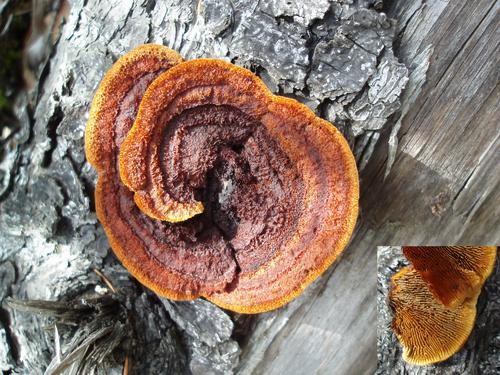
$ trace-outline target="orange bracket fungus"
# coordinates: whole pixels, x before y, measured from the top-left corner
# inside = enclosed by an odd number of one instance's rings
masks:
[[[96,191],[96,211],[116,255],[130,272],[143,284],[163,296],[185,301],[202,296],[222,307],[244,313],[257,313],[277,308],[294,298],[332,263],[347,244],[354,228],[358,210],[358,180],[355,161],[347,143],[339,131],[329,123],[317,117],[305,106],[292,99],[274,96],[254,74],[247,70],[217,59],[200,59],[183,62],[179,55],[164,46],[144,45],[130,52],[117,61],[103,79],[93,101],[86,131],[86,156],[99,173]]]
[[[404,247],[403,252],[412,265],[402,269],[392,277],[392,286],[389,296],[389,301],[394,313],[392,327],[403,348],[403,359],[411,364],[424,365],[443,361],[457,352],[465,343],[473,328],[476,315],[476,304],[485,280],[492,273],[497,253],[496,247],[451,246],[452,247]]]
[[[404,256],[410,261],[421,277],[427,284],[435,299],[447,306],[453,306],[458,304],[466,298],[473,298],[481,288],[487,278],[492,272],[496,256],[496,247],[476,247],[445,246],[441,247],[403,247]]]

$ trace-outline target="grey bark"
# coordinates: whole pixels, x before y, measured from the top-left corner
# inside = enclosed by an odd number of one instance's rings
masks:
[[[499,374],[500,368],[500,264],[497,260],[493,273],[487,280],[483,288],[477,304],[477,315],[475,325],[472,332],[463,348],[447,360],[434,365],[422,366],[411,365],[402,360],[402,348],[391,328],[392,313],[388,305],[387,297],[390,289],[391,278],[399,269],[410,264],[399,247],[379,247],[377,254],[378,263],[377,284],[377,308],[378,314],[377,333],[378,361],[377,374],[408,374],[423,375],[440,374],[444,375],[459,374],[471,375],[482,374]]]
[[[182,303],[162,301],[131,279],[114,258],[93,209],[93,188],[97,175],[84,159],[83,136],[90,102],[100,80],[115,60],[136,45],[149,42],[164,44],[178,51],[187,59],[204,56],[222,58],[253,69],[274,92],[294,97],[308,105],[320,115],[337,124],[352,144],[361,167],[365,166],[389,117],[400,109],[399,99],[407,81],[408,69],[394,56],[393,45],[397,23],[380,12],[381,1],[314,1],[310,2],[278,0],[270,2],[169,0],[165,1],[72,0],[60,29],[56,28],[61,3],[53,2],[53,26],[44,31],[48,46],[35,68],[36,83],[30,92],[20,95],[17,113],[21,127],[6,143],[0,166],[3,172],[0,207],[0,278],[3,286],[0,300],[12,296],[20,299],[74,301],[88,294],[112,294],[123,316],[106,324],[132,328],[119,357],[107,365],[110,373],[119,372],[125,356],[129,356],[132,373],[232,373],[237,366],[241,373],[255,373],[264,359],[262,353],[294,312],[299,311],[308,297],[322,288],[321,283],[309,288],[306,294],[283,309],[251,319],[228,314],[205,301]],[[99,315],[91,315],[77,327],[62,325],[55,319],[15,310],[4,304],[0,316],[0,367],[6,371],[39,374],[84,343],[78,337],[104,334],[95,322]],[[116,296],[93,271],[94,267],[104,273],[121,292]],[[42,327],[55,322],[61,331],[60,336]],[[253,327],[249,336],[247,326]]]

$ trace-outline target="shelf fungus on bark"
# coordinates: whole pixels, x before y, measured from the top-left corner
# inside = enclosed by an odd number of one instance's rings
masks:
[[[453,246],[455,247],[403,247],[403,253],[413,264],[402,269],[392,277],[391,290],[389,296],[389,302],[393,312],[392,328],[403,347],[403,359],[411,364],[426,365],[446,360],[463,347],[473,328],[476,315],[476,304],[485,280],[492,272],[498,250],[494,247]]]
[[[95,96],[86,133],[86,155],[100,173],[96,189],[96,211],[117,256],[138,280],[162,296],[184,300],[202,296],[222,307],[245,313],[255,313],[274,309],[293,299],[331,264],[347,244],[354,228],[358,210],[358,180],[355,161],[347,143],[339,131],[329,123],[317,117],[305,106],[292,99],[272,95],[261,81],[250,71],[220,60],[200,59],[185,62],[174,52],[163,46],[144,45],[122,57],[105,76]]]

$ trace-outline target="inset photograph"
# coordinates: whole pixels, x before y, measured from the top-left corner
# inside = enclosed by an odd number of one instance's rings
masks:
[[[497,247],[487,246],[442,246],[412,247],[382,246],[377,248],[377,306],[378,316],[377,339],[378,359],[377,374],[495,374],[500,370],[500,270]]]

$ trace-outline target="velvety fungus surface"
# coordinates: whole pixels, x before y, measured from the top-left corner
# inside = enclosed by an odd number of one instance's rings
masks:
[[[358,210],[358,179],[354,158],[344,138],[333,125],[317,117],[308,108],[294,100],[273,95],[252,72],[223,61],[214,59],[200,59],[184,62],[180,56],[166,47],[144,44],[117,61],[104,78],[94,98],[86,131],[86,156],[100,174],[96,188],[96,211],[117,256],[133,275],[160,295],[175,299],[191,299],[202,296],[225,308],[246,313],[256,313],[279,307],[296,296],[331,264],[347,244],[355,224]]]

